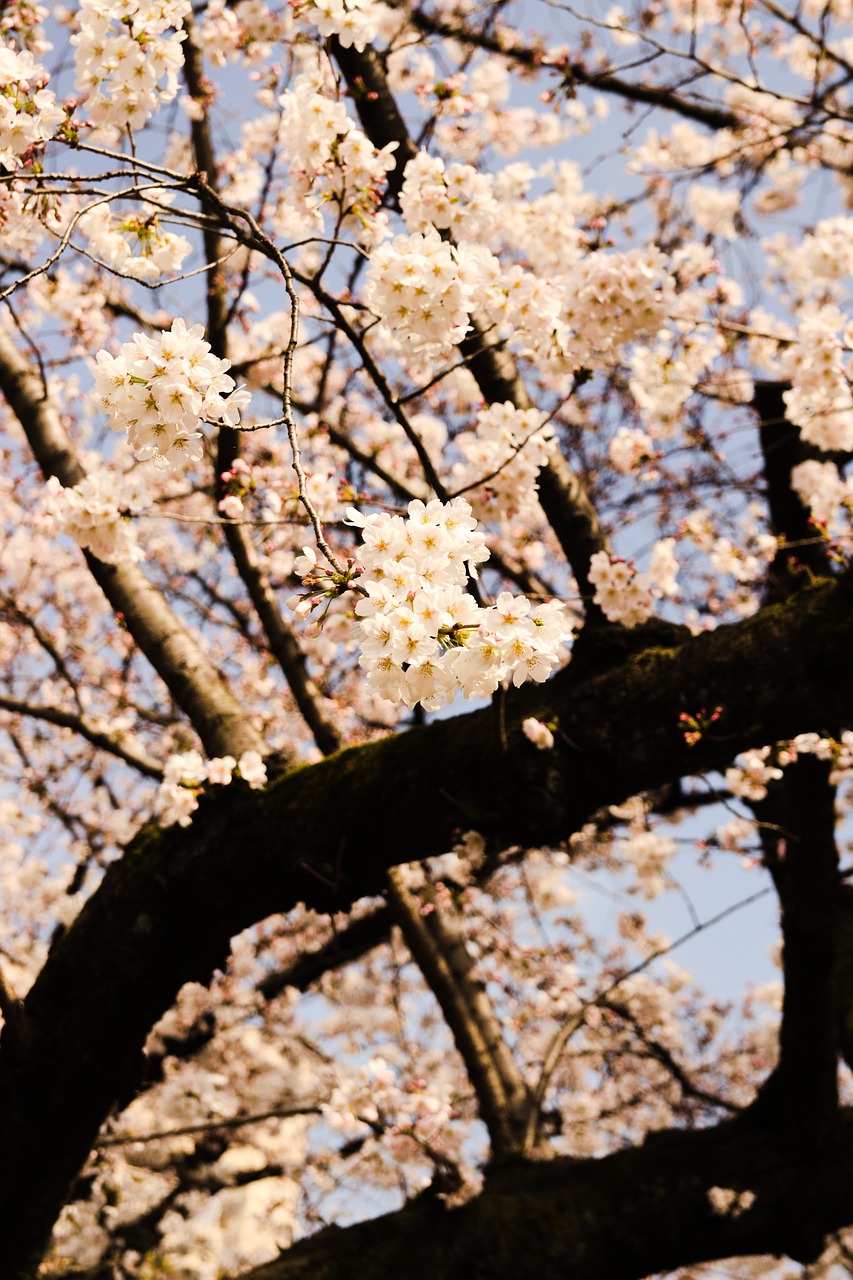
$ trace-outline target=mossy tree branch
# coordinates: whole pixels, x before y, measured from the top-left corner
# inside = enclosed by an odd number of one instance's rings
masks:
[[[354,1274],[365,1280],[492,1280],[631,1280],[722,1257],[774,1253],[809,1262],[820,1254],[826,1233],[849,1221],[853,1190],[853,1116],[848,1111],[818,1157],[805,1145],[746,1120],[728,1121],[711,1130],[654,1134],[641,1146],[598,1159],[552,1161],[504,1170],[489,1179],[481,1196],[462,1208],[449,1213],[438,1200],[426,1194],[403,1209],[344,1230],[331,1228],[294,1246],[275,1261],[248,1273],[244,1280],[346,1280]],[[714,1211],[712,1189],[732,1192],[729,1211]]]
[[[11,1177],[0,1228],[0,1257],[15,1259],[18,1270],[42,1248],[53,1220],[108,1111],[135,1075],[145,1035],[188,979],[204,980],[225,960],[232,935],[270,914],[303,902],[322,911],[344,909],[358,898],[383,892],[389,866],[446,851],[460,830],[477,828],[493,849],[560,842],[600,807],[690,773],[721,767],[739,750],[826,726],[853,713],[853,679],[847,675],[853,634],[853,578],[825,582],[745,622],[688,640],[676,648],[649,648],[591,676],[569,666],[546,686],[527,686],[507,697],[503,716],[492,707],[346,751],[282,777],[261,794],[235,784],[204,801],[189,830],[145,828],[136,838],[53,950],[25,1003],[26,1035],[0,1043],[0,1145]],[[692,748],[685,745],[679,714],[719,704],[724,710],[714,729]],[[529,714],[558,723],[554,750],[536,751],[520,729]],[[789,678],[796,657],[797,683]]]

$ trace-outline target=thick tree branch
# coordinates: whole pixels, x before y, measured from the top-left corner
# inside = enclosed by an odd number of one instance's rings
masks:
[[[724,766],[738,750],[829,725],[853,713],[849,655],[853,639],[853,578],[821,584],[738,625],[689,639],[677,648],[651,648],[596,676],[566,668],[546,686],[526,686],[507,697],[503,723],[491,707],[350,750],[286,775],[260,795],[235,784],[203,802],[190,829],[146,829],[135,839],[54,949],[26,1001],[27,1048],[0,1039],[0,1150],[14,1154],[15,1177],[0,1225],[0,1255],[22,1264],[40,1251],[57,1210],[106,1113],[134,1073],[145,1035],[187,979],[204,980],[224,961],[231,936],[260,919],[301,902],[324,912],[347,908],[356,898],[382,893],[388,867],[447,850],[458,831],[476,827],[493,849],[560,842],[600,807],[685,774]],[[686,746],[678,715],[698,705],[724,707],[719,722],[694,747]],[[526,739],[520,723],[528,715],[558,723],[554,750],[541,753]],[[801,679],[789,680],[795,659]]]
[[[435,907],[427,914],[422,913],[423,902],[409,884],[413,869],[403,866],[390,870],[389,907],[407,945],[424,978],[439,1003],[478,1100],[481,1116],[488,1130],[494,1159],[498,1164],[523,1152],[532,1097],[512,1056],[485,988],[473,976],[473,963],[466,950],[464,938],[442,908]]]
[[[784,987],[779,1067],[767,1095],[790,1126],[799,1125],[814,1137],[830,1132],[837,1119],[837,1008],[838,854],[835,836],[835,788],[829,783],[830,763],[806,756],[785,768],[782,778],[770,785],[765,799],[752,807],[761,822],[760,833],[764,856],[779,895],[782,917]],[[757,412],[771,526],[782,544],[769,570],[766,597],[768,601],[794,598],[804,579],[829,571],[825,543],[809,540],[814,533],[808,512],[791,484],[792,468],[818,453],[802,440],[799,429],[786,419],[785,383],[757,382],[753,404]],[[824,726],[829,731],[837,729],[834,719]],[[794,543],[794,557],[785,547]]]
[[[805,756],[786,768],[782,779],[768,788],[767,798],[753,807],[761,823],[761,843],[779,895],[782,913],[784,992],[780,1041],[780,1064],[769,1095],[789,1125],[799,1124],[815,1137],[830,1131],[837,1121],[837,1042],[836,949],[838,878],[838,857],[835,839],[835,789],[828,784],[829,763]]]
[[[367,1280],[505,1280],[633,1280],[699,1262],[747,1254],[786,1253],[801,1261],[812,1261],[820,1254],[826,1234],[849,1221],[853,1192],[853,1116],[848,1112],[818,1154],[787,1136],[738,1119],[709,1130],[653,1134],[643,1146],[596,1159],[524,1165],[494,1174],[479,1197],[459,1210],[447,1211],[439,1200],[425,1195],[400,1210],[344,1230],[329,1228],[293,1247],[274,1262],[248,1273],[244,1280],[348,1280],[353,1274]],[[713,1209],[712,1191],[732,1191],[734,1204],[727,1212]]]

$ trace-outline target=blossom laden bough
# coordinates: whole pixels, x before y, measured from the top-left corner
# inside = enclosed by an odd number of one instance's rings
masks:
[[[801,621],[839,598],[838,560],[851,552],[853,493],[841,460],[850,433],[853,130],[848,66],[853,0],[743,6],[740,0],[639,0],[525,33],[519,6],[438,0],[430,7],[344,0],[129,0],[92,0],[66,7],[9,0],[0,13],[0,120],[9,132],[0,195],[4,311],[0,337],[4,607],[1,612],[0,1005],[2,1056],[36,1054],[10,1116],[17,1202],[0,1222],[0,1257],[33,1244],[17,1226],[79,1188],[59,1220],[47,1272],[219,1280],[273,1260],[295,1234],[348,1213],[347,1186],[365,1201],[427,1186],[450,1207],[498,1169],[506,1108],[582,1189],[585,1155],[641,1162],[654,1147],[620,1150],[654,1130],[702,1128],[749,1101],[773,1067],[779,1036],[745,1004],[736,1046],[717,999],[688,984],[641,898],[674,898],[685,863],[730,851],[758,865],[776,804],[807,770],[838,787],[805,812],[819,857],[853,798],[853,734],[832,716],[844,679],[843,645]],[[407,870],[428,950],[404,955],[375,899],[388,860],[425,856]],[[573,618],[571,600],[611,658],[516,695],[564,662]],[[709,1245],[738,1243],[726,1174],[697,1208]],[[614,114],[634,87],[612,146],[599,134],[604,169],[567,160],[567,141]],[[117,1078],[148,1032],[146,1088],[90,1142],[127,1082]],[[403,822],[370,764],[407,757]],[[481,1232],[468,1241],[447,1214],[453,1255],[498,1275]],[[608,921],[588,916],[587,875],[630,897]],[[736,623],[784,589],[783,560],[797,558],[797,595],[746,629]],[[460,1018],[483,1037],[506,1091],[461,1051]],[[97,396],[131,450],[107,434],[77,371],[99,351]],[[239,435],[200,424],[237,421],[243,377],[264,406]],[[781,678],[789,625],[805,647],[795,697]],[[31,1045],[16,1042],[7,984],[41,1028]],[[73,33],[78,60],[77,104],[55,105]],[[193,812],[207,796],[238,839],[218,842]],[[530,1257],[555,1255],[547,1218],[528,1214]],[[47,497],[35,470],[65,431],[69,438]],[[197,976],[155,1028],[141,1021],[189,972]],[[448,1004],[423,957],[446,958],[458,989]],[[701,770],[716,767],[713,808],[676,769]],[[268,758],[297,767],[262,797]],[[226,955],[229,963],[204,987],[199,955]],[[379,944],[346,962],[351,925]],[[798,493],[814,522],[779,528]],[[338,1257],[336,1233],[320,1231],[309,1253]],[[185,917],[188,927],[137,933],[137,923]],[[94,891],[74,936],[47,947]],[[672,623],[619,638],[659,608]],[[640,1215],[624,1225],[633,1242],[657,1238]],[[406,741],[377,741],[449,710]],[[628,1243],[625,1275],[650,1271]],[[330,963],[305,1002],[296,990]],[[804,896],[833,882],[804,874]],[[468,710],[498,689],[492,714]],[[43,991],[61,1016],[38,1018]],[[731,1262],[744,1279],[766,1262]],[[696,1233],[681,1223],[684,1264]]]

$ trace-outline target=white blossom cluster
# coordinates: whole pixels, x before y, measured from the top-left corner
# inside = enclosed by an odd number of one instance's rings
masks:
[[[839,331],[846,328],[846,321],[834,307],[827,307],[800,320],[797,338],[783,355],[783,373],[791,380],[791,389],[783,393],[789,420],[798,426],[805,441],[825,451],[850,451],[853,447],[853,395],[850,387],[845,356],[849,356],[849,335],[839,336]]]
[[[235,4],[226,4],[224,0],[211,0],[198,17],[195,35],[206,59],[218,68],[229,62],[261,63],[271,56],[274,46],[290,38],[292,25],[290,9],[278,13],[260,0],[240,0]]]
[[[772,747],[767,746],[762,748],[750,750],[738,756],[739,763],[725,770],[725,781],[730,792],[734,795],[749,801],[759,801],[766,796],[768,782],[779,779],[783,776],[780,768],[766,763]]]
[[[685,339],[676,331],[665,328],[660,331],[655,346],[639,346],[632,353],[630,361],[631,373],[629,388],[645,427],[655,439],[671,438],[684,422],[684,406],[701,383],[712,364],[725,350],[725,342],[720,334],[707,336],[693,332]]]
[[[19,168],[30,149],[48,140],[65,117],[65,110],[57,104],[53,92],[45,87],[49,77],[45,68],[35,61],[32,53],[28,50],[16,51],[8,44],[0,47],[0,167],[10,171]]]
[[[493,404],[478,413],[476,430],[460,433],[455,440],[456,447],[465,458],[465,462],[455,464],[453,469],[454,485],[457,489],[478,484],[470,497],[475,516],[481,520],[501,516],[515,515],[535,498],[537,477],[555,446],[552,430],[543,413],[535,409],[521,410],[508,401],[502,404]]]
[[[784,234],[764,239],[764,246],[768,259],[779,272],[780,282],[786,289],[807,297],[817,291],[825,294],[828,284],[842,281],[853,273],[853,219],[844,215],[818,221],[812,232],[795,239]]]
[[[664,138],[654,129],[650,129],[645,135],[643,142],[632,150],[632,154],[627,166],[629,172],[642,172],[648,170],[664,173],[681,169],[693,169],[711,163],[715,154],[714,140],[687,120],[678,120]]]
[[[48,227],[53,230],[58,225],[54,210],[46,209],[43,217],[35,216],[29,194],[23,184],[15,182],[5,182],[0,190],[0,227],[2,231],[3,249],[9,257],[16,255],[26,258],[35,252]],[[7,156],[5,151],[0,151],[0,163],[10,170],[14,167],[11,156]]]
[[[655,334],[673,308],[675,299],[675,281],[669,272],[667,258],[656,246],[650,245],[623,253],[598,251],[580,259],[565,280],[566,297],[560,318],[574,336],[562,341],[565,355],[581,366],[598,357],[612,355],[630,342]]]
[[[79,90],[86,95],[88,115],[94,124],[112,129],[140,128],[161,105],[174,99],[183,62],[182,42],[186,37],[182,22],[192,9],[189,0],[82,0],[79,13],[79,31],[71,38],[76,50],[76,82]]]
[[[676,305],[675,279],[662,252],[652,245],[620,253],[600,249],[580,255],[574,241],[564,250],[564,263],[546,278],[515,263],[505,268],[483,244],[461,238],[455,246],[444,241],[436,228],[486,235],[493,217],[491,191],[476,184],[477,175],[465,165],[445,167],[419,155],[407,167],[405,206],[410,223],[422,229],[380,244],[374,251],[368,268],[364,299],[400,351],[417,358],[425,369],[437,358],[445,357],[468,331],[475,305],[501,336],[543,368],[564,370],[611,363],[628,343],[655,336]]]
[[[106,204],[100,204],[82,215],[77,225],[87,240],[90,253],[114,271],[130,278],[151,283],[158,282],[162,277],[179,271],[184,260],[191,251],[190,242],[185,237],[163,230],[156,214],[148,217],[140,215],[115,216]]]
[[[386,12],[385,6],[373,0],[311,0],[303,15],[323,37],[336,36],[343,48],[353,47],[360,51],[375,40]]]
[[[322,211],[331,201],[344,216],[341,226],[367,239],[384,232],[388,216],[377,211],[387,172],[394,167],[393,153],[398,144],[392,142],[378,151],[349,116],[342,102],[319,90],[319,86],[309,77],[301,77],[293,88],[279,97],[281,115],[278,127],[278,136],[283,156],[289,159],[290,187],[283,193],[276,210],[275,223],[281,234],[290,237],[323,231]]]
[[[404,180],[400,195],[400,208],[409,231],[424,233],[432,227],[451,231],[456,239],[480,240],[489,236],[497,226],[500,212],[493,190],[495,181],[492,175],[479,172],[469,164],[452,163],[446,166],[444,160],[421,150],[406,166]]]
[[[64,333],[72,337],[71,353],[76,356],[85,355],[106,345],[110,341],[111,325],[105,290],[89,275],[81,275],[58,264],[53,272],[39,276],[31,284],[31,294],[43,311],[56,324],[60,325]],[[65,394],[77,394],[69,388]]]
[[[762,575],[766,566],[766,561],[772,558],[777,546],[775,538],[771,535],[763,535],[757,550],[765,550],[765,559],[736,545],[726,536],[717,537],[709,548],[708,553],[711,564],[717,573],[730,575],[737,583],[746,584],[756,582]]]
[[[444,242],[436,230],[430,229],[424,234],[400,235],[376,247],[368,267],[364,295],[365,305],[378,316],[400,350],[427,361],[447,355],[468,331],[478,288],[484,281],[484,260],[492,256],[466,245],[452,246]]]
[[[357,583],[366,593],[354,610],[360,620],[361,667],[366,671],[369,689],[379,697],[412,707],[419,702],[430,711],[445,706],[460,689],[466,698],[489,696],[505,678],[517,686],[530,679],[543,682],[560,662],[560,647],[570,639],[571,629],[564,606],[556,601],[534,605],[527,599],[502,592],[493,606],[482,608],[466,589],[467,575],[488,557],[483,535],[477,531],[469,503],[458,497],[447,503],[411,501],[407,518],[382,512],[365,517],[350,507],[347,518],[362,529],[363,545],[360,552],[363,572]]]
[[[88,474],[80,483],[65,489],[55,475],[46,482],[45,509],[57,531],[69,535],[101,561],[114,564],[129,560],[136,561],[142,558],[132,523],[125,515],[143,510],[149,501],[141,479],[132,476],[122,477],[111,471]]]
[[[189,1216],[183,1207],[165,1212],[160,1223],[160,1247],[164,1268],[177,1280],[217,1280],[225,1273],[238,1274],[250,1267],[272,1262],[291,1242],[299,1203],[300,1187],[294,1178],[278,1175],[265,1177],[240,1185],[228,1186],[211,1195],[203,1210]],[[256,1150],[246,1147],[242,1153],[248,1168],[239,1169],[240,1148],[231,1148],[219,1163],[218,1176],[256,1173],[258,1165]]]
[[[109,416],[109,424],[115,431],[127,431],[129,444],[140,460],[150,459],[161,469],[173,467],[183,460],[198,460],[202,455],[201,433],[197,430],[202,421],[218,421],[235,427],[239,422],[239,409],[249,401],[249,393],[235,388],[234,380],[225,374],[230,362],[213,356],[200,324],[188,329],[183,319],[176,319],[169,330],[152,337],[136,332],[131,342],[123,344],[117,358],[102,350],[96,357],[95,396],[100,406]]]
[[[616,471],[624,475],[634,472],[654,457],[654,443],[649,435],[640,429],[624,427],[619,428],[615,436],[609,443],[608,450],[610,461]]]
[[[669,862],[678,848],[673,838],[656,830],[649,830],[630,835],[627,839],[618,842],[617,850],[633,868],[637,878],[638,886],[646,898],[651,899],[659,896],[666,887],[665,873]]]
[[[831,762],[832,768],[829,780],[832,785],[848,782],[853,774],[853,731],[844,730],[838,739],[826,737],[814,732],[803,733],[788,741],[743,752],[737,758],[736,763],[725,771],[726,785],[732,794],[749,802],[761,801],[766,795],[768,783],[781,779],[785,768],[804,755],[811,755],[819,760]],[[772,752],[774,763],[768,763]]]
[[[487,250],[468,245],[459,246],[471,255],[468,273],[477,288],[477,301],[500,334],[544,369],[564,371],[611,364],[629,343],[655,336],[675,306],[675,279],[669,271],[667,259],[654,245],[622,253],[598,249],[579,256],[576,242],[568,234],[564,251],[564,264],[546,278],[516,263],[504,269]]]
[[[229,755],[206,760],[195,750],[169,755],[164,767],[164,775],[155,798],[155,811],[161,826],[168,826],[176,823],[183,827],[190,825],[192,813],[198,808],[198,796],[205,784],[223,786],[230,784],[235,773],[254,790],[263,789],[267,780],[266,767],[258,751],[245,751],[238,760]]]
[[[839,516],[842,509],[853,510],[853,477],[842,477],[835,463],[830,461],[820,462],[813,458],[796,465],[791,472],[791,483],[804,505],[809,508],[815,519],[826,525],[831,531],[840,524]]]
[[[369,1134],[373,1125],[392,1126],[395,1131],[415,1134],[424,1142],[445,1132],[454,1112],[449,1089],[438,1087],[429,1088],[423,1079],[400,1081],[396,1069],[378,1055],[346,1076],[341,1075],[327,1103],[322,1104],[323,1118],[337,1131],[351,1137]]]
[[[738,234],[736,218],[740,211],[741,201],[740,192],[736,190],[721,190],[718,185],[711,186],[695,183],[689,186],[687,193],[687,208],[696,226],[709,233],[729,240],[735,240]]]
[[[597,552],[591,557],[589,577],[595,589],[594,600],[609,620],[631,628],[643,623],[651,616],[655,599],[662,596],[673,597],[679,593],[676,578],[678,564],[674,554],[675,539],[667,538],[657,542],[653,548],[648,573],[638,573],[633,563],[616,557],[611,557],[604,551]]]
[[[488,287],[480,296],[488,320],[497,327],[498,334],[542,366],[549,367],[564,360],[563,353],[570,345],[571,336],[560,316],[566,289],[557,277],[544,277],[515,262],[503,271],[495,258],[488,265]]]

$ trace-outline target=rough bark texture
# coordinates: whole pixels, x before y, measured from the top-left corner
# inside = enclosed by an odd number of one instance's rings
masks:
[[[143,829],[53,950],[28,998],[19,1034],[0,1040],[0,1144],[8,1182],[0,1222],[0,1254],[9,1277],[21,1275],[38,1252],[105,1115],[134,1077],[146,1033],[188,979],[204,980],[226,959],[230,937],[257,920],[302,901],[322,910],[345,908],[357,898],[382,892],[388,866],[447,850],[458,832],[476,827],[494,848],[560,842],[601,806],[690,773],[725,765],[739,749],[830,726],[853,712],[853,681],[844,679],[853,637],[853,578],[825,582],[734,627],[690,639],[675,648],[652,647],[617,659],[611,650],[602,656],[612,665],[591,675],[595,662],[572,664],[546,686],[522,688],[499,705],[346,751],[282,777],[262,794],[235,785],[203,803],[190,829]],[[681,712],[722,705],[722,717],[695,747],[686,746],[678,717]],[[527,715],[559,721],[554,750],[536,751],[519,726]],[[622,1215],[621,1192],[610,1203],[614,1218]],[[416,1235],[423,1206],[411,1210]],[[467,1213],[487,1215],[491,1201]],[[462,1275],[459,1257],[447,1275]],[[772,1178],[777,1152],[767,1155]],[[735,1178],[734,1158],[724,1177]],[[734,1232],[731,1253],[742,1247]]]
[[[643,1146],[598,1160],[557,1161],[505,1171],[491,1179],[482,1195],[464,1208],[448,1213],[440,1202],[425,1196],[400,1211],[345,1230],[328,1229],[283,1254],[277,1261],[250,1272],[245,1280],[346,1280],[356,1274],[363,1280],[529,1280],[628,1280],[719,1257],[782,1251],[804,1262],[820,1253],[824,1233],[849,1218],[853,1186],[853,1117],[845,1115],[832,1141],[816,1149],[740,1120],[707,1131],[653,1135]],[[708,1194],[712,1187],[754,1194],[750,1209],[715,1214]]]

